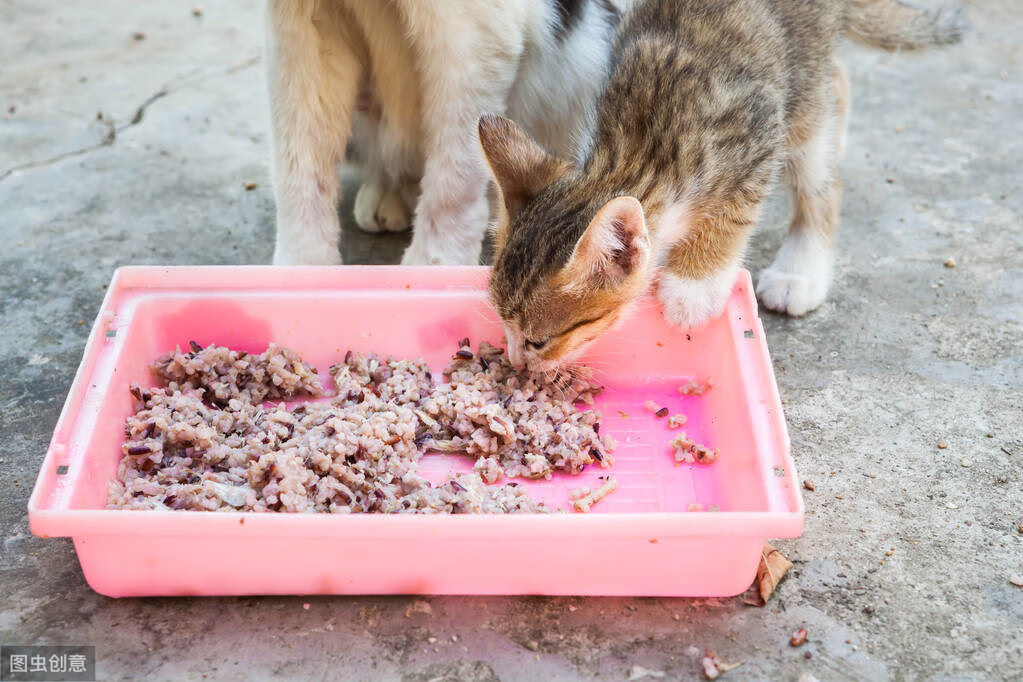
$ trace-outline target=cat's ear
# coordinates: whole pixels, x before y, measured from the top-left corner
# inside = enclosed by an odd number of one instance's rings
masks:
[[[622,196],[610,200],[598,211],[579,240],[566,266],[566,271],[570,282],[582,283],[597,280],[603,284],[619,283],[645,266],[650,254],[650,243],[642,207],[638,200],[630,196]]]
[[[484,114],[478,121],[479,140],[486,160],[496,181],[502,202],[511,219],[527,203],[568,169],[568,165],[560,159],[550,154],[534,141],[514,122],[504,117],[492,114]]]

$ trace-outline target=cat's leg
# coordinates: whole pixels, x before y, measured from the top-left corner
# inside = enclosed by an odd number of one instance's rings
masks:
[[[382,232],[398,232],[407,230],[411,224],[410,215],[399,187],[380,169],[375,169],[371,174],[367,168],[367,174],[356,195],[354,207],[354,215],[357,226],[364,231],[373,233]]]
[[[484,112],[503,112],[509,88],[515,77],[522,42],[518,35],[523,19],[515,13],[528,10],[530,4],[478,3],[427,3],[405,0],[401,4],[408,16],[413,40],[419,45],[422,112],[423,165],[411,243],[401,260],[405,264],[477,265],[489,219],[487,191],[490,176],[483,160],[477,137],[477,121]]]
[[[760,203],[759,199],[733,204],[713,218],[704,218],[693,223],[681,242],[672,247],[658,281],[658,296],[662,303],[664,314],[668,321],[684,328],[698,327],[723,311],[741,265],[745,248],[756,221]]]
[[[358,40],[345,12],[339,7],[326,8],[311,1],[269,0],[267,8],[268,78],[272,125],[272,153],[273,183],[276,202],[277,235],[273,260],[274,264],[335,264],[340,262],[339,246],[340,226],[337,208],[340,197],[340,185],[336,166],[342,158],[349,138],[357,91],[363,67],[354,47]]]
[[[796,128],[790,138],[790,154],[784,174],[792,192],[794,213],[788,232],[771,266],[760,273],[756,293],[767,308],[794,316],[800,316],[818,307],[825,299],[832,278],[833,245],[837,229],[841,196],[839,163],[844,147],[846,121],[849,101],[847,80],[841,66],[836,64],[832,83],[828,87],[817,121],[803,129]]]

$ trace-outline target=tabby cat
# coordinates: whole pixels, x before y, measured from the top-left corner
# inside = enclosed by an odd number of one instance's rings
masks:
[[[668,320],[683,327],[696,326],[722,312],[759,211],[776,175],[784,176],[794,198],[794,218],[774,263],[760,274],[757,291],[765,307],[792,315],[803,315],[824,301],[829,282],[840,200],[839,160],[842,153],[849,98],[847,81],[833,51],[841,35],[881,49],[905,50],[956,42],[963,31],[958,11],[929,13],[892,0],[641,0],[624,18],[617,29],[610,73],[598,102],[595,126],[579,165],[552,156],[506,118],[485,115],[479,122],[479,139],[499,190],[500,209],[494,228],[495,262],[491,278],[491,298],[504,322],[512,360],[548,368],[574,356],[590,342],[623,320],[632,305],[654,282]]]

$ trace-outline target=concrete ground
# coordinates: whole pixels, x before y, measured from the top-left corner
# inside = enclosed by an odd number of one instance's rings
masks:
[[[973,26],[963,45],[924,55],[891,56],[844,46],[855,98],[844,171],[846,191],[834,289],[823,307],[803,320],[764,315],[801,477],[812,482],[803,537],[779,544],[796,565],[765,609],[746,606],[740,600],[404,597],[333,598],[109,599],[94,594],[83,580],[70,540],[34,538],[27,529],[26,502],[105,286],[119,264],[266,263],[272,252],[273,202],[267,180],[268,130],[261,53],[262,15],[257,0],[222,0],[194,17],[189,3],[0,0],[0,312],[0,472],[0,527],[0,643],[96,644],[101,679],[367,679],[454,680],[627,679],[637,665],[671,679],[694,679],[704,647],[743,664],[724,679],[795,680],[805,673],[822,680],[986,680],[1023,678],[1023,590],[1009,581],[1023,570],[1023,202],[1018,169],[1023,158],[1022,9],[1016,0],[977,0],[966,7]],[[347,230],[344,253],[347,262],[394,262],[407,237],[370,237]],[[776,198],[747,258],[754,272],[766,266],[778,244],[788,205]],[[793,650],[787,638],[799,626],[809,631],[809,644]]]

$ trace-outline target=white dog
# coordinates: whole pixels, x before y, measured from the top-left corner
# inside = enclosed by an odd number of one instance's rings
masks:
[[[489,216],[487,194],[488,174],[477,141],[476,123],[481,114],[491,112],[508,114],[555,154],[572,159],[585,141],[593,103],[608,70],[611,42],[623,1],[597,0],[268,0],[268,71],[273,139],[273,182],[278,212],[274,264],[339,264],[339,217],[340,185],[336,167],[353,141],[365,166],[364,182],[355,198],[355,219],[367,231],[414,229],[412,241],[402,260],[407,264],[477,264]]]

